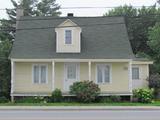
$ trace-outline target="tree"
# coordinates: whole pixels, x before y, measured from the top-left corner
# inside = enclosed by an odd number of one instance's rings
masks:
[[[3,96],[4,95],[9,98],[10,94],[10,79],[11,81],[10,74],[10,59],[9,61],[8,56],[10,52],[12,44],[10,40],[2,40],[4,41],[0,42],[0,96],[1,96],[3,92]]]
[[[144,7],[137,9],[131,6],[124,5],[126,6],[121,6],[113,9],[104,14],[106,15],[104,16],[124,16],[126,21],[129,37],[133,51],[136,54],[140,52],[143,52],[147,54],[152,54],[152,48],[151,50],[147,43],[148,39],[148,27],[150,27],[154,26],[158,18],[157,14],[159,14],[160,16],[160,9],[157,9],[155,5],[154,5],[150,7]]]
[[[156,23],[155,26],[149,28],[148,37],[149,41],[148,39],[148,44],[152,50],[153,51],[151,55],[151,56],[154,60],[154,68],[156,72],[160,73],[160,23]]]
[[[60,8],[60,6],[54,2],[56,2],[56,0],[43,0],[36,5],[37,9],[35,11],[36,16],[58,16],[62,13],[59,11],[58,11]]]

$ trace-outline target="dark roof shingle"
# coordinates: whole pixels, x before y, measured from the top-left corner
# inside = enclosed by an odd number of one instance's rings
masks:
[[[124,19],[123,17],[76,17],[68,18],[72,21],[74,22],[82,28],[81,41],[81,53],[56,53],[56,36],[55,32],[54,27],[56,27],[67,19],[66,17],[57,18],[51,17],[21,17],[21,18],[18,25],[18,29],[16,33],[16,36],[11,53],[10,58],[25,59],[44,59],[61,58],[84,59],[131,59],[134,57],[128,37],[128,36],[125,24]],[[43,28],[41,29],[34,29],[36,28]]]

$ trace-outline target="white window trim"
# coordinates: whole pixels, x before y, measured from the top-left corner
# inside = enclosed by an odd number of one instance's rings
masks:
[[[32,84],[36,85],[37,84],[43,84],[41,85],[45,84],[48,84],[48,64],[33,64],[32,67]],[[41,81],[40,79],[38,83],[34,83],[34,66],[46,66],[46,83],[41,83]],[[41,75],[41,74],[40,73],[40,75]]]
[[[134,80],[141,80],[141,73],[140,66],[134,65],[133,64],[131,69],[136,68],[140,69],[139,70],[139,79],[133,79],[131,75],[131,79]]]
[[[96,80],[96,84],[100,84],[98,85],[105,84],[112,84],[112,65],[110,64],[105,64],[101,63],[103,64],[96,64],[96,73],[95,71],[96,75],[95,73]],[[99,65],[106,65],[110,67],[110,78],[109,82],[105,82],[103,81],[102,83],[98,83],[98,75],[97,77],[98,73],[97,66]]]
[[[69,28],[65,28],[64,31],[64,45],[70,46],[73,45],[73,29]],[[70,30],[71,32],[71,44],[66,44],[66,41],[65,43],[66,39],[65,40],[66,36],[66,30]]]

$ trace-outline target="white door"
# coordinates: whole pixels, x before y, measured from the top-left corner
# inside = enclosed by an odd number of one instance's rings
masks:
[[[64,82],[64,91],[69,91],[71,85],[75,82],[79,80],[79,64],[77,63],[65,63],[64,70],[64,77],[65,75]]]

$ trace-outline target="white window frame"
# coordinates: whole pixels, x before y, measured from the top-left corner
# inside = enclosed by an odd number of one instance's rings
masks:
[[[73,43],[73,30],[71,29],[64,29],[64,44],[67,45],[72,45]],[[71,31],[71,44],[66,44],[66,31]]]
[[[46,64],[33,64],[32,67],[32,84],[44,84],[48,84],[48,65]],[[36,66],[40,66],[38,67],[45,66],[46,68],[46,82],[44,83],[41,82],[41,77],[40,77],[41,73],[41,69],[38,70],[40,71],[39,78],[40,78],[39,81],[40,82],[36,83],[34,81],[34,67]]]
[[[141,76],[140,67],[138,66],[132,66],[132,77],[131,75],[133,81],[134,80],[140,80],[140,74]],[[138,68],[139,72],[139,78],[137,79],[133,79],[133,68]]]
[[[99,84],[111,84],[112,82],[112,65],[110,64],[105,64],[101,63],[103,64],[96,64],[96,83]],[[109,76],[110,74],[109,79],[110,77],[109,81],[110,82],[105,82],[104,78],[102,81],[102,83],[98,83],[98,68],[97,70],[98,65],[105,66],[105,65],[109,66],[110,69],[109,70],[110,73]]]

